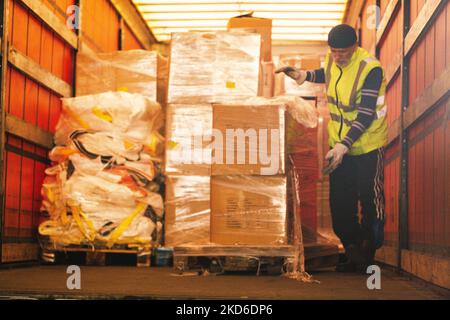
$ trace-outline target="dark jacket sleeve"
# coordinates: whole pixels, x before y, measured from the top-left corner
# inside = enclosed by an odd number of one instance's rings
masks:
[[[307,71],[307,74],[306,81],[317,83],[325,83],[325,75],[324,70],[323,68],[312,71]]]

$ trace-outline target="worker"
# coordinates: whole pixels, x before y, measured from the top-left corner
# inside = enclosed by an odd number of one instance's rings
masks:
[[[312,71],[305,71],[287,66],[279,69],[275,73],[283,72],[301,85],[306,81],[317,83],[325,83],[331,119],[328,128],[330,150],[324,158],[329,161],[330,181],[330,204],[333,229],[345,248],[346,261],[338,264],[337,271],[346,272],[366,272],[367,267],[373,264],[376,250],[382,246],[384,234],[385,204],[383,185],[383,151],[387,141],[387,128],[385,99],[386,83],[383,70],[379,61],[364,49],[358,46],[356,32],[350,25],[341,24],[332,28],[328,35],[329,52],[325,59],[324,68]],[[358,218],[358,201],[361,208],[361,222]]]

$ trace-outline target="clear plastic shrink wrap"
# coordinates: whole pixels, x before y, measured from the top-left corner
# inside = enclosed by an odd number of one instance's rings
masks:
[[[260,35],[248,32],[187,32],[172,34],[170,58],[168,98],[168,103],[179,104],[225,103],[258,95],[258,88],[260,53]]]
[[[166,97],[166,92],[162,88],[167,87],[168,67],[168,60],[155,51],[137,50],[130,50],[128,51],[119,51],[108,53],[82,53],[77,56],[77,95],[81,96],[100,93],[108,91],[124,91],[132,93],[138,93],[144,95],[150,99],[163,104]]]

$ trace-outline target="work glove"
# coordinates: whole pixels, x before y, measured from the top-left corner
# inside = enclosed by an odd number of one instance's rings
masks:
[[[329,167],[328,173],[330,173],[338,167],[342,162],[344,156],[348,151],[349,149],[344,145],[340,143],[337,143],[334,147],[334,148],[329,151],[326,156],[325,159],[329,161],[329,162],[328,169]]]
[[[282,67],[276,70],[275,73],[279,73],[283,72],[284,73],[291,78],[296,81],[298,85],[302,85],[305,81],[307,77],[307,72],[299,69],[288,66],[284,66],[286,67]]]

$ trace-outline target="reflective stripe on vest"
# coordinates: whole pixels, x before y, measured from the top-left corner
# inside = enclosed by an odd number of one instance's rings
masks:
[[[385,116],[386,116],[387,112],[387,106],[384,106],[384,107],[375,113],[375,118],[373,119],[380,119]],[[330,113],[331,120],[335,121],[339,123],[340,123],[340,115],[334,114],[335,113]],[[349,126],[350,128],[354,122],[344,118],[343,120],[345,125]]]

